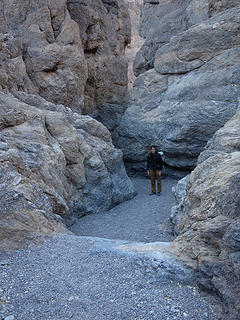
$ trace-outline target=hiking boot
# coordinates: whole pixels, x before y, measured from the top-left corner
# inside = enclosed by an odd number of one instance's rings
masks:
[[[152,192],[148,195],[156,195],[156,192]]]

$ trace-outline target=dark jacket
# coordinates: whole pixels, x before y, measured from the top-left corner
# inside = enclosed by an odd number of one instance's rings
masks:
[[[160,170],[160,172],[163,168],[163,164],[161,156],[157,151],[155,154],[150,153],[147,158],[147,170]]]

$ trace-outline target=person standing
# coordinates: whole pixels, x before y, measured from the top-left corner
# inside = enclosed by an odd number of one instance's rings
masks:
[[[152,192],[149,194],[152,195],[156,194],[156,179],[157,181],[157,194],[160,195],[162,187],[161,184],[161,175],[163,168],[163,164],[161,155],[157,152],[157,147],[153,145],[153,146],[150,147],[150,152],[147,158],[147,173],[149,177],[150,175],[151,181],[151,188]]]

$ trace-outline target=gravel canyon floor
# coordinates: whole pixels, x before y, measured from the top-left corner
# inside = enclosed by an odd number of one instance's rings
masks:
[[[174,200],[171,189],[173,185],[177,183],[177,180],[169,178],[165,179],[162,179],[162,191],[160,196],[154,195],[150,196],[151,186],[150,179],[142,178],[134,178],[133,181],[138,195],[134,199],[122,203],[105,213],[89,215],[82,218],[75,224],[71,227],[71,231],[80,236],[94,236],[104,238],[125,240],[143,242],[170,241],[173,239],[172,232],[172,228],[170,224],[169,217],[172,205]]]
[[[194,284],[194,274],[174,258],[165,252],[164,248],[168,246],[172,238],[170,231],[169,218],[170,209],[173,201],[171,188],[177,181],[169,178],[163,179],[163,191],[160,197],[156,196],[149,196],[150,181],[142,178],[137,178],[132,180],[136,186],[138,194],[135,198],[120,205],[106,213],[83,217],[76,225],[72,226],[72,231],[81,235],[63,235],[46,240],[44,244],[37,248],[30,248],[0,255],[0,319],[13,320],[94,320],[120,320],[124,319],[131,320],[184,320],[216,320],[209,305],[200,295]]]

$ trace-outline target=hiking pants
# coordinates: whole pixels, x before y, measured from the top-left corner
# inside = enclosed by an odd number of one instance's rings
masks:
[[[156,178],[157,180],[158,193],[162,192],[161,191],[161,176],[159,176],[159,174],[160,170],[150,170],[151,186],[153,194],[154,193],[156,193]]]

